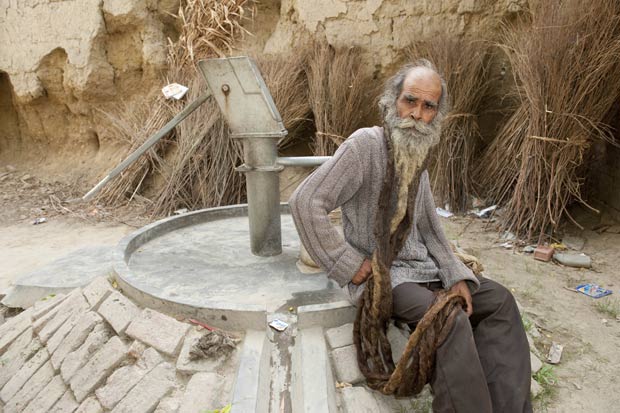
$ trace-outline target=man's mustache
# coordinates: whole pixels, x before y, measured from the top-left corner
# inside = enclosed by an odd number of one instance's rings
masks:
[[[433,126],[426,123],[420,120],[418,121],[412,118],[404,118],[406,119],[401,119],[396,123],[395,127],[402,129],[411,129],[423,135],[427,135],[433,132],[434,130]]]

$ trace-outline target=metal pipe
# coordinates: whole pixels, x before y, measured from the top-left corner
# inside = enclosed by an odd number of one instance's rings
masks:
[[[277,153],[277,137],[269,138],[243,138],[244,154],[244,164],[238,170],[245,173],[248,204],[248,216],[250,228],[250,246],[253,254],[264,257],[278,255],[282,253],[281,236],[281,223],[279,207],[279,172],[283,167],[276,165]]]
[[[277,165],[287,166],[308,167],[318,166],[322,164],[331,158],[331,156],[301,156],[297,157],[277,157]]]
[[[191,103],[146,141],[137,149],[132,153],[120,164],[115,168],[93,188],[86,194],[82,198],[83,201],[88,201],[94,197],[106,184],[118,175],[139,158],[144,153],[154,145],[158,141],[195,110],[211,96],[210,90]]]

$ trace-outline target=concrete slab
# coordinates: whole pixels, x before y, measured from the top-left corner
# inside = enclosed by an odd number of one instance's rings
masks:
[[[328,329],[325,333],[328,343],[331,349],[339,348],[353,344],[353,323],[348,323],[339,327]]]
[[[34,271],[18,277],[2,300],[2,304],[11,307],[27,308],[31,306],[37,301],[53,293],[62,293],[70,291],[75,288],[85,286],[98,276],[108,275],[112,270],[111,265],[114,247],[110,245],[100,245],[79,249]]]
[[[266,335],[264,331],[250,331],[246,331],[246,335],[240,355],[240,361],[235,382],[233,389],[232,406],[231,413],[258,412],[263,412],[268,410],[269,398],[269,388],[271,373],[269,364],[270,354],[269,343]]]
[[[338,348],[332,351],[332,359],[336,374],[337,380],[341,382],[354,384],[359,383],[365,380],[365,378],[360,370],[358,366],[356,349],[354,345]]]
[[[263,329],[265,324],[265,313],[284,308],[346,300],[345,296],[336,283],[328,279],[323,273],[310,275],[300,273],[295,264],[299,254],[300,243],[291,217],[287,212],[287,207],[283,205],[282,226],[283,254],[273,257],[255,257],[250,251],[247,209],[244,205],[204,210],[169,218],[150,225],[127,237],[118,246],[114,260],[114,268],[124,293],[146,307],[169,313],[197,316],[216,326],[229,329]],[[247,323],[248,314],[235,319],[235,312],[257,313],[251,324]],[[208,309],[218,312],[216,317],[210,316]],[[196,309],[206,310],[197,313]]]

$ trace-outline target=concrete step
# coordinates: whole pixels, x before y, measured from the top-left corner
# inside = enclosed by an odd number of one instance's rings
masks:
[[[291,381],[293,412],[313,413],[317,412],[334,413],[338,412],[335,394],[335,382],[333,376],[324,334],[322,327],[312,327],[305,329],[299,330],[293,353],[293,368]]]
[[[269,407],[271,376],[270,360],[271,350],[271,345],[265,331],[247,330],[239,359],[239,365],[232,393],[232,413],[268,412]]]

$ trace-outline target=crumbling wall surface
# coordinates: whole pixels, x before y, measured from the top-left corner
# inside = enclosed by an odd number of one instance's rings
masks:
[[[101,129],[96,120],[98,111],[108,105],[139,98],[161,84],[161,73],[166,64],[167,35],[175,35],[167,12],[176,12],[179,0],[9,0],[0,2],[0,71],[6,73],[2,86],[3,90],[11,90],[12,108],[16,114],[18,122],[0,116],[0,159],[46,160],[50,165],[51,155],[71,156],[78,163],[93,165],[98,163],[109,164],[112,144],[100,139]],[[19,138],[4,132],[9,121],[19,125]],[[3,105],[10,100],[3,96]]]
[[[280,17],[276,27],[265,43],[264,52],[275,53],[292,48],[299,41],[309,34],[325,36],[331,45],[360,46],[365,49],[370,68],[382,72],[401,62],[402,58],[401,50],[416,39],[427,39],[440,32],[458,35],[476,31],[490,31],[496,29],[500,22],[510,20],[527,8],[528,0],[366,0],[280,0]]]

